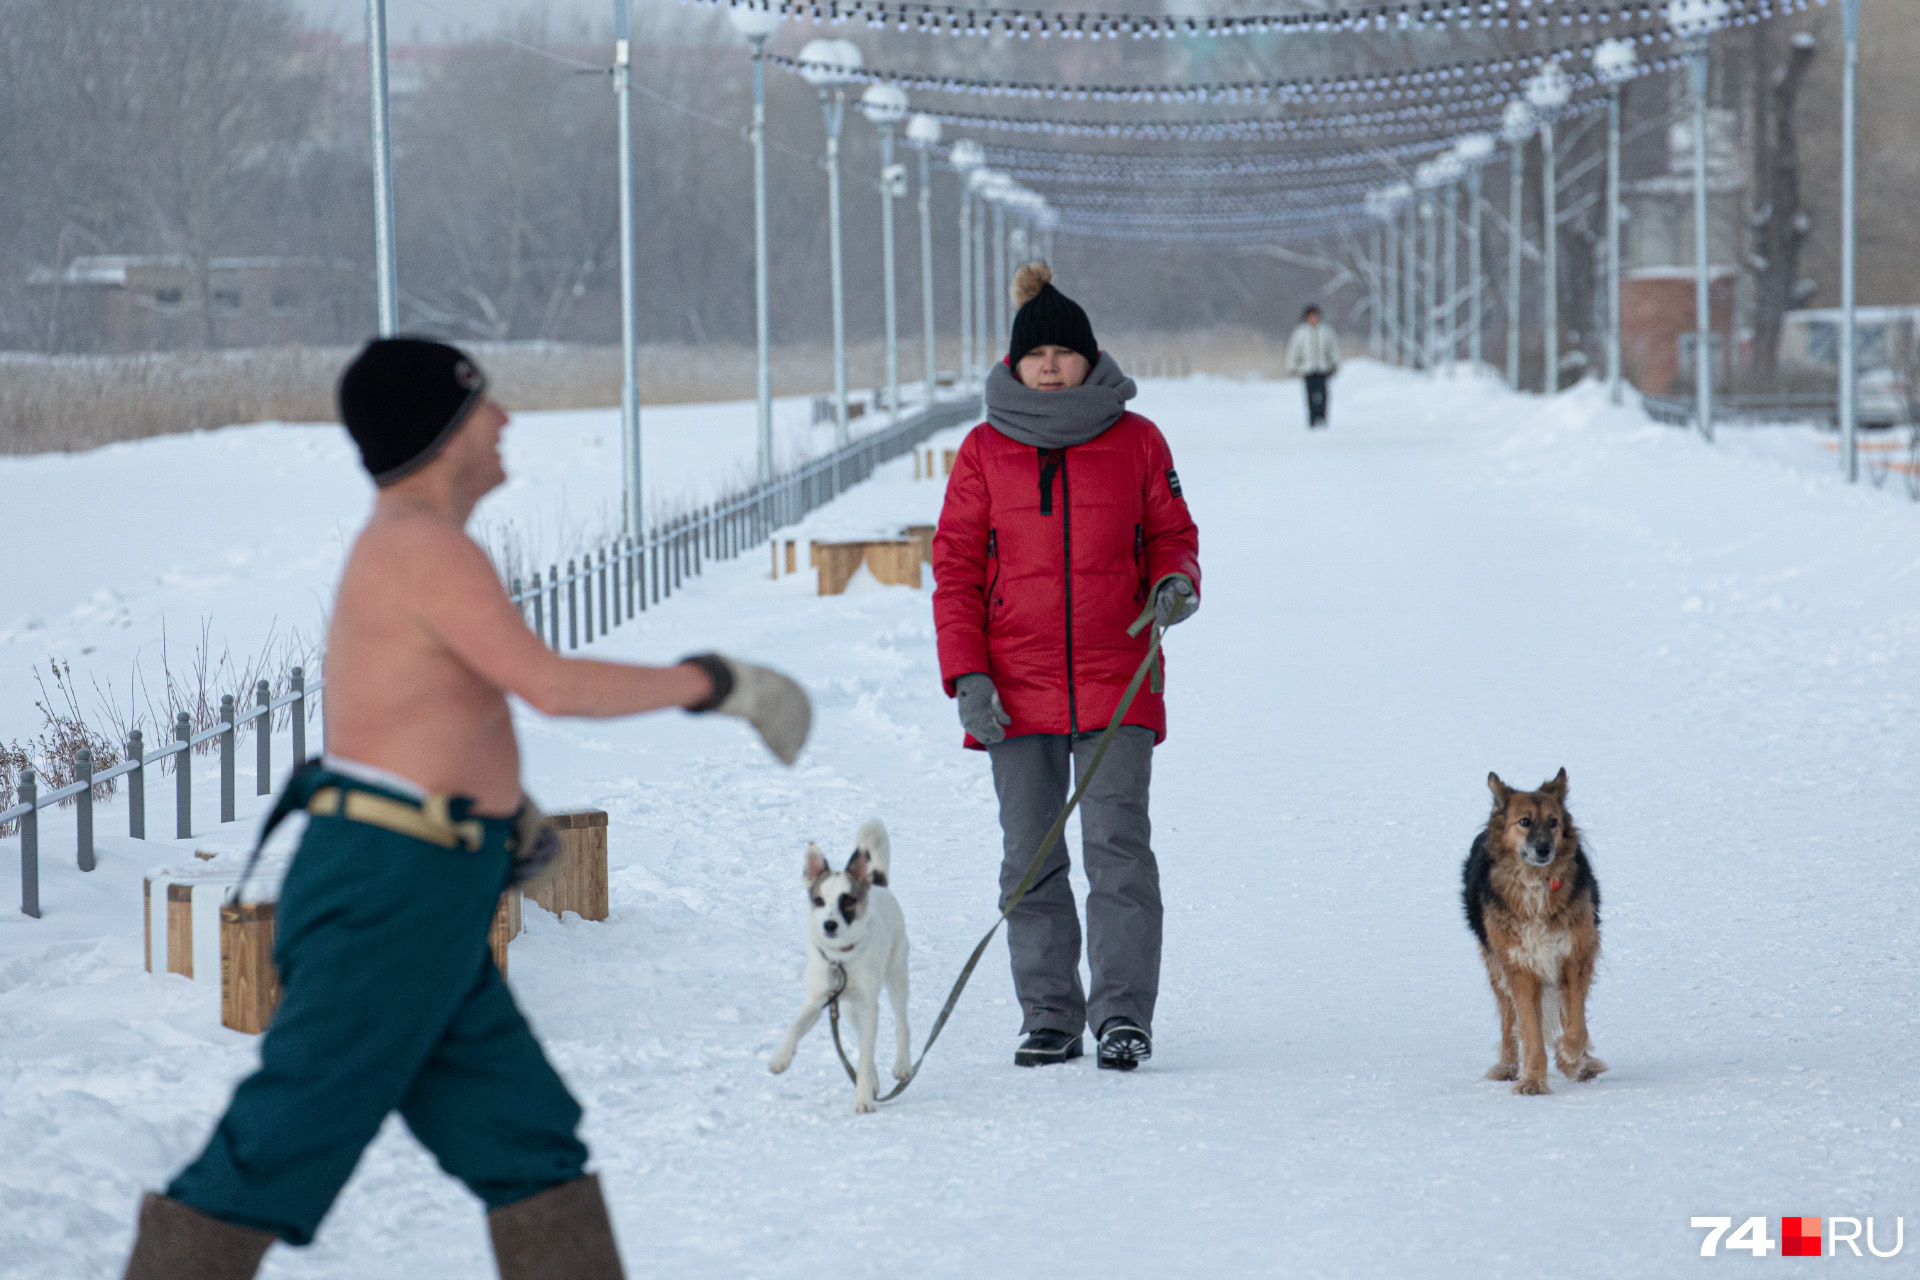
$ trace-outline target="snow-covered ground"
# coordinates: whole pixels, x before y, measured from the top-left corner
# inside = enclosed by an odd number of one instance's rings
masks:
[[[661,660],[712,643],[788,666],[817,698],[816,739],[798,768],[782,771],[737,726],[669,716],[621,724],[523,720],[531,790],[554,806],[599,805],[611,812],[613,917],[596,925],[528,910],[510,981],[577,1093],[632,1276],[1668,1276],[1706,1266],[1690,1217],[1873,1216],[1883,1250],[1896,1217],[1920,1219],[1919,865],[1913,859],[1920,665],[1920,512],[1900,494],[1841,485],[1813,437],[1724,435],[1715,448],[1577,389],[1548,404],[1466,378],[1431,381],[1356,363],[1335,383],[1333,430],[1306,434],[1296,386],[1197,378],[1146,383],[1137,406],[1165,427],[1202,534],[1205,607],[1168,639],[1171,738],[1157,754],[1154,814],[1169,913],[1155,1060],[1135,1075],[1011,1066],[1018,1016],[997,944],[913,1089],[875,1116],[858,1118],[822,1027],[778,1079],[764,1065],[799,998],[802,848],[810,838],[843,852],[865,816],[887,819],[914,950],[916,1044],[992,908],[999,837],[985,761],[967,752],[938,683],[927,592],[891,587],[817,599],[806,575],[770,582],[763,551],[720,567],[595,651]],[[194,1155],[255,1045],[219,1026],[213,985],[141,972],[140,874],[186,849],[126,840],[118,804],[103,812],[101,869],[75,872],[63,814],[43,842],[45,919],[0,918],[0,1274],[52,1278],[117,1275],[137,1195]],[[364,499],[336,442],[310,437],[317,480],[294,480],[262,428],[0,466],[0,505],[28,470],[43,505],[14,564],[124,552],[141,568],[107,618],[75,616],[71,573],[17,579],[1,614],[44,618],[49,636],[0,648],[7,700],[40,653],[151,638],[158,608],[190,586],[228,626],[324,593]],[[1487,807],[1486,772],[1529,787],[1565,765],[1605,897],[1605,952],[1590,1012],[1604,1077],[1531,1099],[1480,1079],[1495,1040],[1494,1008],[1457,903],[1458,864]],[[370,1151],[312,1249],[270,1254],[271,1277],[489,1275],[479,1209],[394,1122]],[[817,528],[883,527],[936,513],[941,492],[901,460],[815,519]],[[201,487],[274,519],[257,555],[222,556],[250,538],[143,503],[134,481],[179,487],[189,457]],[[574,423],[512,458],[543,470],[522,500],[554,511],[559,476],[585,476]],[[1901,1258],[1826,1265],[1872,1273],[1911,1273],[1914,1242]],[[51,518],[79,510],[95,521],[81,536]],[[164,783],[150,806],[155,827],[171,825]]]

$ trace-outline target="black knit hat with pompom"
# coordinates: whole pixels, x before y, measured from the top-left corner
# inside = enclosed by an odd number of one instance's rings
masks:
[[[1099,350],[1088,316],[1082,307],[1054,287],[1051,269],[1043,262],[1032,262],[1019,267],[1012,286],[1013,301],[1018,309],[1012,324],[1008,361],[1014,365],[1035,348],[1050,345],[1063,347],[1082,355],[1090,367],[1098,363]]]

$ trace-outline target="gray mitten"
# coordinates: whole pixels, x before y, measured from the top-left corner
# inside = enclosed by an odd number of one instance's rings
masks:
[[[962,726],[976,741],[986,744],[997,744],[1005,739],[1005,728],[1011,721],[989,676],[973,672],[956,679],[956,697]]]
[[[702,667],[712,680],[713,690],[707,700],[687,709],[695,713],[715,712],[747,720],[782,764],[794,764],[810,733],[811,707],[805,691],[792,679],[772,669],[750,665],[722,655],[710,653],[692,656],[684,660]]]
[[[1156,591],[1154,605],[1155,621],[1164,629],[1185,620],[1198,610],[1199,603],[1190,580],[1183,574],[1170,574],[1160,582]]]

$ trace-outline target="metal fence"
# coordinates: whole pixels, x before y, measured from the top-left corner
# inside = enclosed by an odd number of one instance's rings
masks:
[[[509,583],[511,597],[533,629],[555,650],[578,648],[665,599],[710,562],[731,559],[767,540],[775,529],[791,525],[871,475],[878,465],[908,452],[934,434],[979,416],[980,400],[969,398],[940,402],[765,483],[759,483],[649,529],[642,538],[619,538],[542,573],[536,570],[528,582],[516,577]]]
[[[265,679],[256,683],[254,704],[241,711],[232,695],[222,696],[218,722],[196,734],[186,711],[177,715],[172,742],[147,752],[140,729],[129,733],[124,762],[95,774],[90,750],[83,747],[76,756],[76,781],[41,795],[34,769],[23,767],[18,786],[19,804],[0,812],[0,829],[17,820],[20,840],[21,911],[39,919],[39,810],[72,799],[76,809],[76,861],[81,872],[94,870],[94,788],[123,777],[127,779],[129,837],[146,838],[146,770],[172,759],[175,768],[175,838],[188,839],[192,834],[192,760],[198,746],[216,742],[220,783],[220,822],[236,820],[236,734],[241,723],[254,722],[257,796],[272,793],[272,724],[275,713],[289,708],[292,761],[305,760],[309,700],[324,690],[324,679],[307,686],[301,666],[291,669],[289,692],[275,700]]]
[[[534,630],[556,650],[562,649],[561,618],[565,611],[567,649],[577,648],[669,597],[709,562],[734,558],[866,479],[882,463],[907,453],[935,433],[979,416],[979,400],[972,397],[935,404],[769,482],[752,486],[695,511],[649,528],[644,537],[596,547],[528,583],[512,580],[511,597]],[[307,685],[302,667],[294,667],[288,693],[275,700],[266,681],[256,684],[254,704],[241,710],[232,695],[223,695],[218,722],[196,734],[186,713],[178,714],[172,742],[148,752],[139,729],[129,734],[124,762],[96,775],[87,749],[78,752],[75,782],[40,795],[34,769],[23,768],[18,785],[19,802],[0,813],[0,828],[19,822],[22,913],[39,919],[39,810],[71,800],[76,808],[76,861],[81,872],[94,870],[94,787],[127,778],[129,836],[146,837],[146,769],[173,760],[175,773],[175,839],[192,837],[192,758],[198,746],[216,742],[220,780],[220,822],[236,820],[236,735],[241,724],[254,723],[257,796],[272,794],[272,723],[276,712],[290,708],[292,762],[305,761],[310,700],[324,689],[324,679]]]
[[[1715,420],[1757,422],[1808,422],[1838,425],[1837,399],[1833,393],[1811,392],[1778,392],[1774,393],[1722,394],[1714,397]],[[1641,400],[1649,417],[1666,425],[1687,426],[1697,418],[1697,407],[1693,396],[1680,397],[1645,394]]]

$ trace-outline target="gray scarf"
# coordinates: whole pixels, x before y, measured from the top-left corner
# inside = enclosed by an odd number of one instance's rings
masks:
[[[1005,362],[995,363],[986,381],[985,400],[989,425],[1014,441],[1041,449],[1059,449],[1085,443],[1099,436],[1125,413],[1125,402],[1137,395],[1137,386],[1105,351],[1082,385],[1045,392],[1022,385]]]

